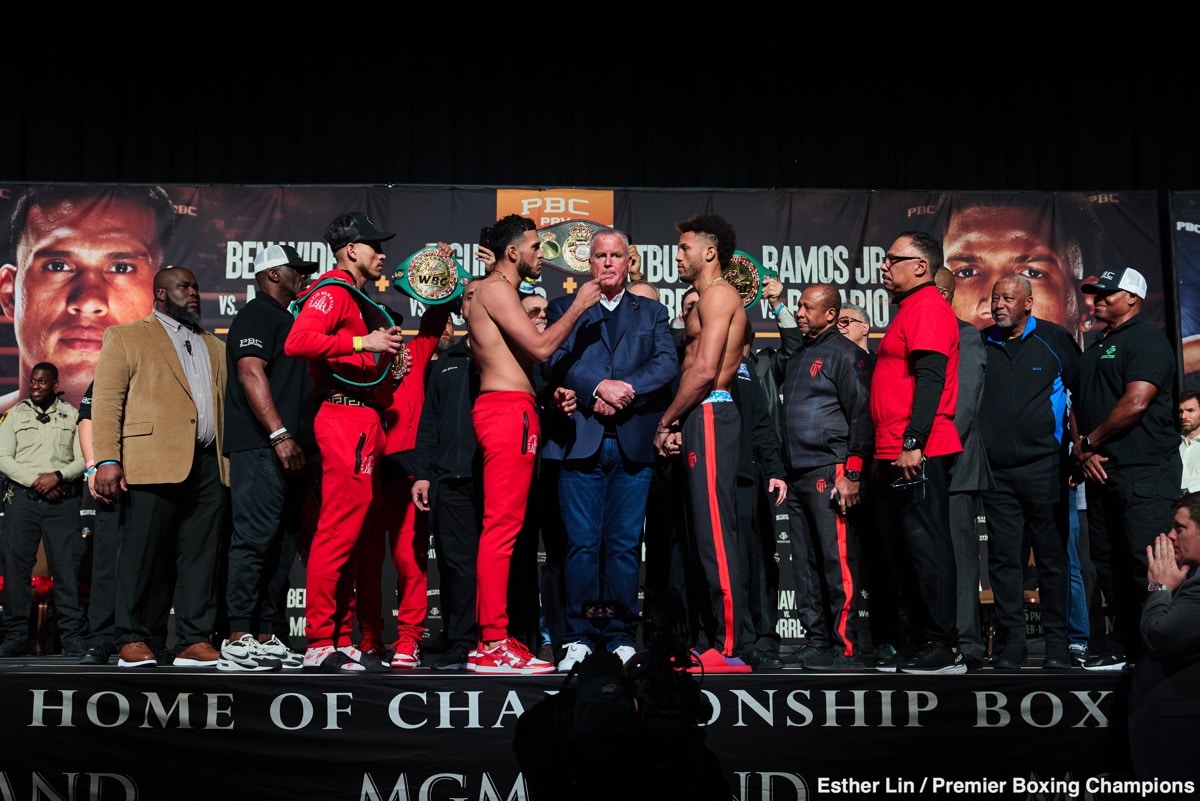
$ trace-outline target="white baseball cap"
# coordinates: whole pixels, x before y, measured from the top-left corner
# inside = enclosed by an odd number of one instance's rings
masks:
[[[303,260],[293,246],[279,244],[281,245],[272,245],[259,252],[254,259],[254,274],[276,267],[289,266],[304,275],[310,275],[318,269],[318,263]]]
[[[1098,282],[1085,284],[1080,288],[1082,292],[1092,294],[1104,294],[1123,290],[1135,295],[1144,300],[1149,286],[1142,274],[1132,267],[1105,269],[1100,275]]]

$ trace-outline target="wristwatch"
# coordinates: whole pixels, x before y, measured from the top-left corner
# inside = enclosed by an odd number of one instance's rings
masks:
[[[915,436],[907,435],[903,438],[902,449],[908,451],[916,450],[921,447],[919,442]]]
[[[861,482],[861,475],[860,471],[848,469],[844,471],[844,475],[846,479],[855,482]]]
[[[1170,592],[1169,588],[1168,588],[1160,582],[1156,581],[1152,581],[1147,584],[1147,589],[1149,592],[1164,591]]]

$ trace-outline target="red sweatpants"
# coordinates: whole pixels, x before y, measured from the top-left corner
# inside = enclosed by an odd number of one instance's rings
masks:
[[[371,408],[322,403],[314,420],[314,432],[322,463],[321,505],[306,570],[306,633],[309,647],[332,645],[339,647],[352,644],[355,570],[355,550],[370,514],[379,485],[378,473],[385,440],[379,413]]]
[[[424,623],[428,610],[428,578],[427,574],[429,534],[427,513],[418,511],[411,501],[411,483],[404,477],[383,483],[374,512],[363,535],[357,556],[356,610],[362,642],[368,646],[385,644],[382,633],[384,614],[382,583],[385,538],[389,545],[391,557],[397,576],[397,635],[409,635],[420,642],[424,632]]]
[[[472,420],[483,458],[483,523],[477,558],[477,589],[476,612],[480,640],[486,642],[508,637],[507,590],[513,547],[523,526],[540,437],[540,425],[533,396],[523,391],[485,392],[477,398],[472,411]]]

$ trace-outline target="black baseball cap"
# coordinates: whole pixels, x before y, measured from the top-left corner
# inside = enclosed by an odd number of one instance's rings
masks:
[[[365,242],[369,243],[386,241],[392,239],[396,234],[379,230],[365,212],[356,211],[341,215],[330,223],[324,235],[324,239],[334,253],[351,243]]]

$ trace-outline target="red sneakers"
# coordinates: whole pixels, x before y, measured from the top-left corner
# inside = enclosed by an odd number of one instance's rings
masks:
[[[420,647],[416,639],[407,635],[400,637],[396,645],[396,649],[391,659],[390,664],[392,668],[402,668],[406,669],[419,667],[421,663],[421,652]]]
[[[727,657],[713,647],[699,655],[695,650],[691,650],[692,660],[692,666],[688,668],[688,673],[699,674],[718,674],[751,673],[753,668],[738,657]]]
[[[481,643],[468,657],[467,669],[479,673],[527,675],[554,673],[555,667],[552,663],[538,659],[517,639],[509,637],[491,649],[485,649]]]

